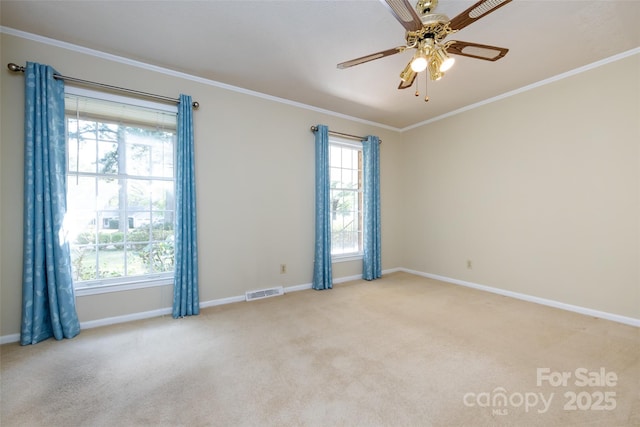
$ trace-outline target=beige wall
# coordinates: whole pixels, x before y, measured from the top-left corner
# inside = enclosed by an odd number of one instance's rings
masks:
[[[640,151],[640,55],[636,55],[404,133],[402,147],[405,203],[402,263],[406,268],[625,316],[640,318]],[[467,269],[467,260],[472,260],[472,269]]]
[[[195,114],[201,302],[241,295],[246,291],[275,285],[294,286],[311,282],[313,260],[313,136],[308,128],[317,122],[354,135],[378,134],[383,140],[381,157],[383,269],[403,267],[639,319],[640,232],[638,55],[410,131],[400,132],[306,109],[7,35],[2,33],[0,184],[0,337],[20,332],[22,202],[23,78],[6,71],[7,62],[22,64],[29,60],[53,65],[63,74],[170,96],[188,93],[202,105]],[[77,298],[81,322],[161,309],[170,306],[172,294],[170,286]],[[334,264],[334,278],[360,274],[361,262]],[[280,276],[279,265],[286,262],[289,273]],[[466,269],[466,261],[471,259],[473,268]]]
[[[202,105],[194,115],[195,130],[200,262],[200,302],[242,295],[247,291],[276,285],[291,286],[311,283],[313,269],[314,191],[314,138],[309,126],[321,123],[340,131],[360,135],[376,134],[384,140],[381,151],[383,269],[400,267],[399,248],[398,211],[393,208],[399,204],[399,133],[386,129],[143,69],[3,34],[2,39],[2,101],[1,160],[2,164],[1,261],[1,336],[19,332],[21,307],[22,207],[23,76],[11,74],[6,68],[8,61],[23,65],[27,60],[53,65],[61,74],[176,97],[181,93],[189,94]],[[78,297],[77,306],[81,322],[165,308],[171,306],[172,292],[170,286],[124,292]],[[334,278],[361,274],[361,261],[334,264]],[[279,265],[287,263],[287,274],[280,275]]]

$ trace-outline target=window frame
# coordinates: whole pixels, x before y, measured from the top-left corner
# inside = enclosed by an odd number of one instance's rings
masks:
[[[332,247],[331,260],[335,263],[362,260],[363,256],[363,201],[363,178],[364,174],[363,165],[363,147],[361,141],[356,141],[329,135],[329,151],[333,146],[352,149],[358,153],[358,161],[359,165],[358,172],[358,187],[355,191],[357,194],[358,206],[356,210],[358,218],[358,251],[345,253],[333,253],[333,232],[332,235]],[[329,156],[329,169],[333,167],[331,163],[331,156]],[[331,206],[330,213],[331,215]]]
[[[123,276],[115,278],[100,278],[81,282],[80,286],[74,281],[73,287],[76,296],[82,296],[140,289],[153,287],[174,285],[175,270],[170,272],[151,273],[133,276]],[[65,86],[65,95],[71,95],[90,98],[143,108],[152,109],[171,114],[179,114],[177,105],[170,105],[93,90],[71,86]],[[68,130],[66,126],[68,116],[65,112],[65,148],[68,162],[69,157]],[[66,175],[68,180],[73,179],[75,174],[82,177],[82,173],[70,171],[70,165],[67,165]],[[175,169],[177,147],[174,139],[173,156],[173,163]],[[176,177],[174,168],[173,181],[175,194],[175,183]],[[67,200],[69,196],[69,189],[67,188]]]

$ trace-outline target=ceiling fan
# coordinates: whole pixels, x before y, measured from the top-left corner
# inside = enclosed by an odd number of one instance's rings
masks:
[[[380,0],[406,29],[405,37],[406,45],[389,49],[337,64],[338,69],[343,69],[402,52],[409,49],[415,49],[414,56],[400,74],[400,83],[397,89],[405,89],[412,86],[418,73],[428,69],[429,77],[433,80],[439,80],[454,63],[454,59],[448,55],[453,54],[491,61],[495,61],[505,56],[509,52],[507,48],[454,40],[443,42],[449,34],[455,33],[479,19],[512,1],[513,0],[481,0],[450,20],[446,15],[434,12],[439,0],[419,0],[414,9],[408,0]],[[424,101],[429,101],[427,96]]]

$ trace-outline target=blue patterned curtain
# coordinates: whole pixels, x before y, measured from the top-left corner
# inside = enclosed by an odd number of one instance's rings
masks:
[[[380,161],[379,138],[375,136],[368,136],[363,143],[363,196],[364,202],[363,211],[363,279],[368,280],[373,280],[382,276],[381,257],[381,229],[380,206],[380,182],[379,165]]]
[[[192,110],[192,101],[190,96],[180,95],[178,112],[177,137],[176,194],[175,254],[175,271],[173,309],[172,314],[174,318],[199,314],[198,263],[196,217],[195,161]]]
[[[315,245],[314,268],[312,287],[317,290],[332,289],[331,238],[330,199],[330,181],[328,127],[324,125],[318,125],[315,134],[315,234]]]
[[[55,70],[49,66],[28,62],[25,73],[25,135],[23,275],[22,321],[20,341],[22,345],[35,344],[52,336],[57,339],[72,338],[81,331],[76,311],[69,247],[63,227],[66,210],[66,152],[64,104],[64,81],[54,79]]]

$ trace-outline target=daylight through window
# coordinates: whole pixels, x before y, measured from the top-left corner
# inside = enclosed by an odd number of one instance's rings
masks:
[[[362,251],[362,151],[361,144],[330,140],[330,163],[331,219],[331,252],[333,256],[339,257],[343,256],[360,255]]]
[[[76,288],[127,283],[161,277],[172,277],[174,268],[174,173],[176,113],[72,94],[67,94],[65,99],[68,159],[67,202],[67,215],[65,225],[70,243],[73,275]]]

